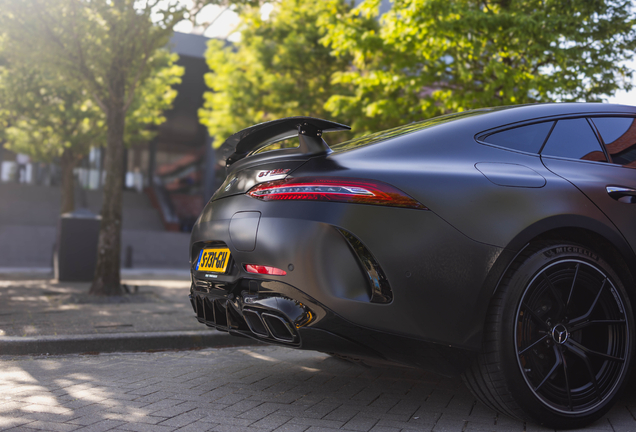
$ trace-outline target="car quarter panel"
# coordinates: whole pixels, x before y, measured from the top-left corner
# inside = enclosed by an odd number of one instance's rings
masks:
[[[470,317],[461,321],[467,325],[462,326],[464,346],[480,346],[480,335],[489,300],[508,265],[519,251],[531,240],[547,232],[568,228],[579,228],[599,234],[610,242],[629,260],[633,255],[620,233],[604,213],[571,183],[545,168],[539,156],[480,144],[474,138],[476,129],[453,128],[449,125],[441,125],[429,130],[404,136],[356,150],[313,159],[294,172],[293,176],[319,176],[325,167],[343,177],[350,176],[376,179],[392,184],[419,201],[451,226],[475,242],[496,247],[499,251],[496,262],[487,264],[488,277],[479,279],[480,283],[465,284],[462,290],[448,290],[453,294],[467,296],[474,306],[473,310],[460,302],[457,309],[471,310]],[[452,266],[426,268],[426,262],[436,262],[423,257],[421,268],[425,271],[438,274],[445,271],[459,271],[472,259],[478,265],[484,265],[477,255],[477,247],[457,249],[451,258],[456,261]],[[516,169],[501,169],[487,177],[479,168],[485,164],[490,167],[500,165],[514,165]],[[371,233],[365,241],[375,246],[376,239]],[[412,229],[413,236],[421,235],[419,229]],[[439,286],[444,286],[448,281],[439,281]],[[428,239],[422,238],[423,245]],[[451,244],[461,244],[453,240]]]
[[[330,171],[338,171],[338,175],[372,178],[392,184],[416,199],[465,235],[478,242],[500,247],[517,249],[524,244],[510,243],[530,227],[547,219],[568,223],[569,216],[586,229],[611,231],[616,235],[620,235],[609,219],[579,190],[568,181],[546,169],[539,156],[476,143],[474,137],[480,124],[461,128],[449,123],[355,150],[312,159],[295,172],[293,176],[318,175],[328,165]],[[512,171],[507,181],[503,170],[495,182],[478,169],[485,164],[511,164],[536,174],[533,182],[520,182],[519,175]],[[477,122],[479,116],[462,122]],[[550,229],[559,228],[552,223]]]

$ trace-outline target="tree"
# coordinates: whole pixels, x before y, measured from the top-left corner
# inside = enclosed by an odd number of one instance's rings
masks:
[[[104,145],[106,136],[105,117],[103,112],[91,99],[85,90],[68,85],[67,80],[50,72],[46,67],[20,64],[19,59],[5,59],[0,69],[0,116],[7,126],[3,130],[7,148],[12,151],[27,154],[35,161],[59,161],[62,173],[61,214],[75,210],[73,171],[77,163],[88,154],[90,148]],[[169,108],[177,92],[171,86],[179,82],[184,68],[174,65],[177,55],[159,49],[150,63],[149,78],[142,83],[137,91],[138,95],[127,112],[124,141],[127,147],[149,141],[157,132],[151,127],[166,121],[163,112]]]
[[[67,86],[64,80],[47,72],[5,63],[0,69],[0,117],[5,125],[2,132],[5,142],[5,147],[14,152],[28,154],[34,161],[41,162],[59,161],[62,174],[61,213],[73,211],[75,207],[73,170],[79,160],[86,155],[91,145],[102,145],[104,138],[104,125],[102,113],[83,91]]]
[[[120,295],[122,291],[120,280],[120,255],[122,208],[123,155],[126,114],[135,100],[139,86],[148,79],[153,57],[158,50],[167,45],[173,26],[183,17],[183,9],[176,1],[142,0],[0,0],[0,26],[6,37],[6,46],[12,56],[28,60],[31,65],[42,64],[66,77],[70,85],[76,85],[86,90],[105,115],[106,132],[106,178],[98,244],[97,269],[90,293],[100,295]]]
[[[345,14],[349,9],[343,1],[329,2],[317,2],[309,0],[280,0],[267,19],[263,19],[258,8],[245,8],[241,15],[241,42],[230,46],[219,40],[210,40],[206,54],[206,59],[211,72],[205,76],[207,86],[213,91],[204,93],[204,106],[199,112],[200,122],[208,127],[211,136],[215,136],[215,146],[219,146],[229,135],[252,124],[288,116],[305,115],[325,118],[331,115],[323,105],[332,94],[346,92],[346,87],[331,82],[331,75],[346,68],[351,61],[348,56],[335,57],[319,42],[325,35],[325,29],[318,25],[319,16],[326,14]]]
[[[633,8],[629,0],[394,0],[391,10],[379,19],[379,26],[370,24],[367,19],[378,16],[379,0],[367,0],[346,15],[325,17],[322,24],[329,30],[322,43],[333,48],[335,54],[355,59],[350,67],[334,75],[335,83],[350,88],[353,94],[338,94],[331,97],[325,106],[337,117],[342,116],[356,119],[354,126],[359,129],[376,130],[448,112],[488,106],[555,101],[598,101],[620,89],[631,89],[632,72],[623,63],[633,58],[636,46]]]

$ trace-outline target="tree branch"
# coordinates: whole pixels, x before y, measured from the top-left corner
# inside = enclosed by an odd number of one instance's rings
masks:
[[[128,90],[129,94],[127,99],[124,104],[124,112],[126,112],[132,103],[134,99],[134,95],[138,82],[139,82],[148,62],[150,55],[152,51],[152,43],[148,42],[145,47],[143,59],[137,70],[136,74],[131,85]]]
[[[82,77],[90,83],[89,90],[98,105],[106,112],[108,112],[106,106],[96,91],[100,86],[96,79],[86,64],[83,55],[77,34],[75,32],[75,14],[73,14],[73,35],[77,42],[80,53],[79,58],[74,55],[51,29],[47,21],[38,10],[36,13],[48,36],[60,49],[70,62],[74,63],[76,59],[79,60],[80,64],[79,70]],[[73,3],[73,8],[75,8],[75,3]]]
[[[228,5],[220,11],[214,19],[207,23],[202,24],[203,27],[204,25],[203,34],[230,8],[230,5]]]

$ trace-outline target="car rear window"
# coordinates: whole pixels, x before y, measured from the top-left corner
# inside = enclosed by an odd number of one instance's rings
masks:
[[[421,121],[374,133],[330,146],[331,149],[336,152],[341,152],[369,145],[414,132],[456,120],[467,117],[479,115],[493,111],[495,109],[489,108],[488,109],[474,110],[451,114],[441,116]]]
[[[606,162],[607,160],[599,142],[591,126],[585,118],[579,118],[577,119],[571,119],[559,120],[553,129],[541,153],[543,156],[553,156],[591,161]]]
[[[600,117],[592,119],[605,145],[606,150],[611,159],[612,163],[618,164],[632,168],[636,168],[636,119],[629,117]]]
[[[543,145],[554,123],[553,121],[545,122],[522,126],[493,133],[480,140],[483,142],[515,150],[533,153],[538,153]]]

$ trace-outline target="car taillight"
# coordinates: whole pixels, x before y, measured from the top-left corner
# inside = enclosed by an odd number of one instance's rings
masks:
[[[245,264],[244,267],[248,273],[263,274],[282,276],[286,275],[285,271],[274,267],[261,265],[249,264]]]
[[[425,206],[391,185],[378,181],[334,177],[330,178],[301,177],[261,183],[255,186],[247,192],[248,196],[266,201],[279,200],[308,200],[342,202],[399,207],[428,210]]]

